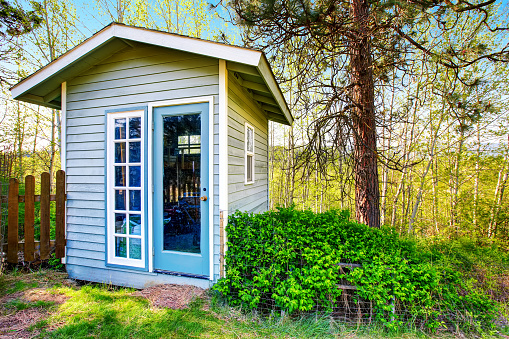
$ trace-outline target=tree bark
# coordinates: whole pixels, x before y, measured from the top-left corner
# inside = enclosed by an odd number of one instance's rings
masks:
[[[473,225],[475,230],[479,229],[478,228],[478,216],[477,212],[478,208],[479,190],[480,167],[480,151],[481,147],[480,134],[480,123],[478,122],[476,126],[476,151],[475,174],[474,188],[473,217]]]
[[[464,131],[462,128],[460,131],[460,139],[458,144],[457,153],[455,154],[454,167],[454,172],[452,175],[452,190],[451,211],[451,215],[450,224],[456,235],[458,235],[459,229],[458,206],[459,202],[460,190],[460,167],[462,159],[463,146],[465,139]]]
[[[376,132],[374,102],[374,85],[372,65],[372,57],[370,33],[368,29],[369,9],[369,3],[364,0],[352,0],[350,4],[350,15],[354,23],[355,28],[349,41],[351,78],[351,97],[354,107],[352,111],[352,123],[354,131],[354,160],[356,218],[358,222],[366,224],[371,227],[380,228],[380,199],[377,161]]]
[[[508,138],[508,149],[504,161],[503,166],[499,173],[498,178],[497,186],[496,186],[494,199],[490,214],[490,219],[488,227],[488,238],[494,237],[496,233],[497,221],[503,199],[504,191],[508,180],[509,174],[509,135]]]

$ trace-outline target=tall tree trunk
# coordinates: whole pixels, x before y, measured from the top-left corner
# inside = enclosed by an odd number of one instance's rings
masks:
[[[376,132],[374,102],[374,84],[372,66],[372,56],[370,34],[367,26],[369,17],[369,4],[367,0],[352,0],[350,4],[350,15],[357,29],[351,33],[353,37],[350,41],[351,96],[354,106],[352,110],[354,137],[354,165],[355,187],[356,218],[358,222],[366,224],[371,227],[380,228],[379,183],[377,161]]]
[[[403,190],[405,181],[407,168],[405,167],[402,172],[400,182],[398,186],[397,190],[394,196],[393,197],[392,214],[391,219],[391,227],[394,227],[396,224],[398,205],[398,201],[401,194]]]
[[[480,167],[480,151],[481,147],[480,136],[480,124],[478,121],[476,128],[476,156],[475,171],[474,190],[473,213],[473,226],[476,231],[478,227],[478,214],[477,216],[479,193],[479,189]]]
[[[287,157],[286,165],[287,169],[284,172],[286,173],[285,192],[286,190],[285,196],[286,194],[285,201],[285,206],[290,206],[293,204],[294,196],[294,183],[295,171],[294,156],[293,158],[295,144],[294,143],[294,131],[292,125],[289,130],[288,149],[285,153]]]
[[[440,123],[439,123],[432,140],[432,144],[431,146],[429,160],[427,165],[421,177],[421,180],[416,199],[412,212],[409,222],[408,228],[408,232],[410,235],[413,231],[413,223],[417,214],[422,197],[424,189],[425,179],[434,161],[435,149],[436,141],[438,137],[438,134]]]
[[[434,158],[436,159],[433,161],[432,170],[432,183],[433,205],[432,207],[433,211],[433,221],[435,228],[435,235],[438,235],[440,231],[439,229],[438,212],[438,159]]]
[[[56,110],[52,108],[51,113],[52,113],[51,126],[50,148],[50,161],[49,166],[50,182],[53,187],[53,174],[55,165],[56,145],[55,132],[56,134]]]
[[[18,172],[17,174],[21,179],[24,175],[24,164],[23,160],[24,158],[23,149],[25,137],[25,116],[22,116],[20,103],[18,100],[16,109],[17,115],[16,129],[17,143],[17,147],[18,168]]]
[[[409,222],[408,227],[408,234],[413,233],[413,224],[419,208],[421,202],[424,189],[425,179],[434,161],[435,156],[435,152],[436,142],[438,138],[438,135],[442,121],[443,121],[444,115],[442,114],[437,126],[435,130],[433,130],[433,124],[430,124],[431,128],[431,135],[432,135],[429,159],[428,163],[421,177],[421,180],[416,199]],[[431,113],[430,115],[430,121],[432,120]]]
[[[40,110],[41,106],[37,106],[36,119],[34,135],[33,146],[32,153],[32,157],[36,157],[35,156],[37,149],[38,135],[39,131],[40,115]],[[35,169],[36,165],[35,161],[32,159],[32,171],[31,169],[32,174],[35,173]]]
[[[455,234],[458,235],[459,228],[458,221],[458,207],[460,191],[460,165],[462,158],[462,154],[465,137],[463,128],[460,131],[460,139],[458,143],[457,153],[456,153],[454,165],[454,172],[452,180],[452,188],[451,211],[451,217],[450,222],[451,228],[455,230]]]
[[[494,237],[496,233],[497,221],[498,216],[500,211],[500,207],[502,203],[503,199],[504,191],[508,180],[509,174],[509,135],[508,137],[508,148],[506,152],[506,156],[504,160],[503,166],[499,173],[497,185],[495,191],[494,199],[490,214],[490,220],[488,228],[488,238]]]
[[[380,210],[381,212],[381,225],[385,225],[387,216],[387,201],[389,174],[389,166],[383,166],[382,181],[381,206]],[[383,147],[384,151],[388,150],[390,147],[392,135],[392,128],[387,128],[386,114],[384,114],[383,139]],[[395,97],[395,91],[391,91],[391,99],[389,111],[389,117],[392,117]],[[395,87],[396,75],[395,76],[395,69],[393,72],[393,81],[392,86]],[[386,135],[387,129],[389,130],[389,136]],[[385,100],[382,101],[385,103]]]

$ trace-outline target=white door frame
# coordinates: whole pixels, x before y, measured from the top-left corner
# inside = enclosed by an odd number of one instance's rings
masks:
[[[148,206],[147,210],[148,216],[148,234],[149,272],[153,272],[154,251],[153,242],[153,196],[154,190],[153,173],[153,145],[154,141],[153,138],[154,124],[153,109],[157,107],[171,106],[202,103],[209,103],[209,193],[208,199],[209,203],[209,279],[213,280],[214,274],[213,270],[214,248],[213,244],[214,238],[214,147],[214,96],[203,96],[201,97],[195,97],[162,101],[152,102],[148,104],[148,119],[147,123],[149,123],[147,145],[148,143],[148,189],[152,190],[148,195]]]

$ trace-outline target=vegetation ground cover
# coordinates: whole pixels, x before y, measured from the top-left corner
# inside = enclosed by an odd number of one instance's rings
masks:
[[[262,312],[283,312],[299,315],[311,312],[345,316],[359,322],[380,324],[392,330],[415,327],[430,332],[459,329],[463,331],[481,333],[497,331],[498,327],[506,325],[509,267],[509,255],[495,245],[482,244],[468,239],[453,240],[426,238],[417,239],[400,237],[396,230],[390,228],[374,229],[352,221],[347,211],[332,211],[316,213],[288,208],[256,215],[238,212],[229,218],[227,229],[228,239],[228,251],[226,255],[226,276],[215,288],[233,305]],[[351,313],[344,315],[339,307],[343,293],[337,286],[345,281],[357,288]],[[339,262],[362,265],[345,273],[338,267]],[[370,307],[361,310],[361,300]]]
[[[263,319],[251,313],[242,313],[238,309],[222,306],[214,297],[197,300],[190,304],[187,309],[177,310],[155,307],[146,299],[135,295],[134,290],[103,285],[89,284],[80,286],[69,282],[65,273],[44,269],[28,273],[17,271],[11,271],[0,276],[0,297],[2,301],[0,309],[0,335],[8,337],[71,338],[101,337],[116,338],[159,338],[163,337],[180,338],[327,338],[379,338],[394,337],[415,338],[428,337],[424,333],[417,331],[394,332],[390,333],[379,327],[348,327],[330,318],[322,318],[315,316],[304,318],[275,317]],[[453,338],[455,334],[445,333],[437,333],[433,337],[442,338]],[[27,323],[18,327],[20,318]]]

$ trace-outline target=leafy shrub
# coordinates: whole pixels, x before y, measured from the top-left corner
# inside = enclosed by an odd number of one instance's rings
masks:
[[[332,312],[342,292],[336,286],[344,279],[357,286],[357,297],[371,302],[375,319],[391,328],[397,328],[410,323],[433,329],[454,323],[460,327],[489,328],[497,314],[496,304],[452,266],[440,251],[425,250],[413,240],[400,238],[396,232],[388,228],[374,229],[350,220],[348,211],[330,211],[323,213],[314,213],[310,211],[298,211],[292,208],[280,208],[261,214],[250,214],[237,212],[230,217],[226,229],[228,236],[228,249],[225,260],[226,268],[226,278],[220,280],[215,287],[227,300],[230,304],[258,310],[280,310],[292,314],[311,311]],[[339,262],[363,264],[361,268],[343,271],[337,266]],[[399,307],[395,313],[393,307]]]

